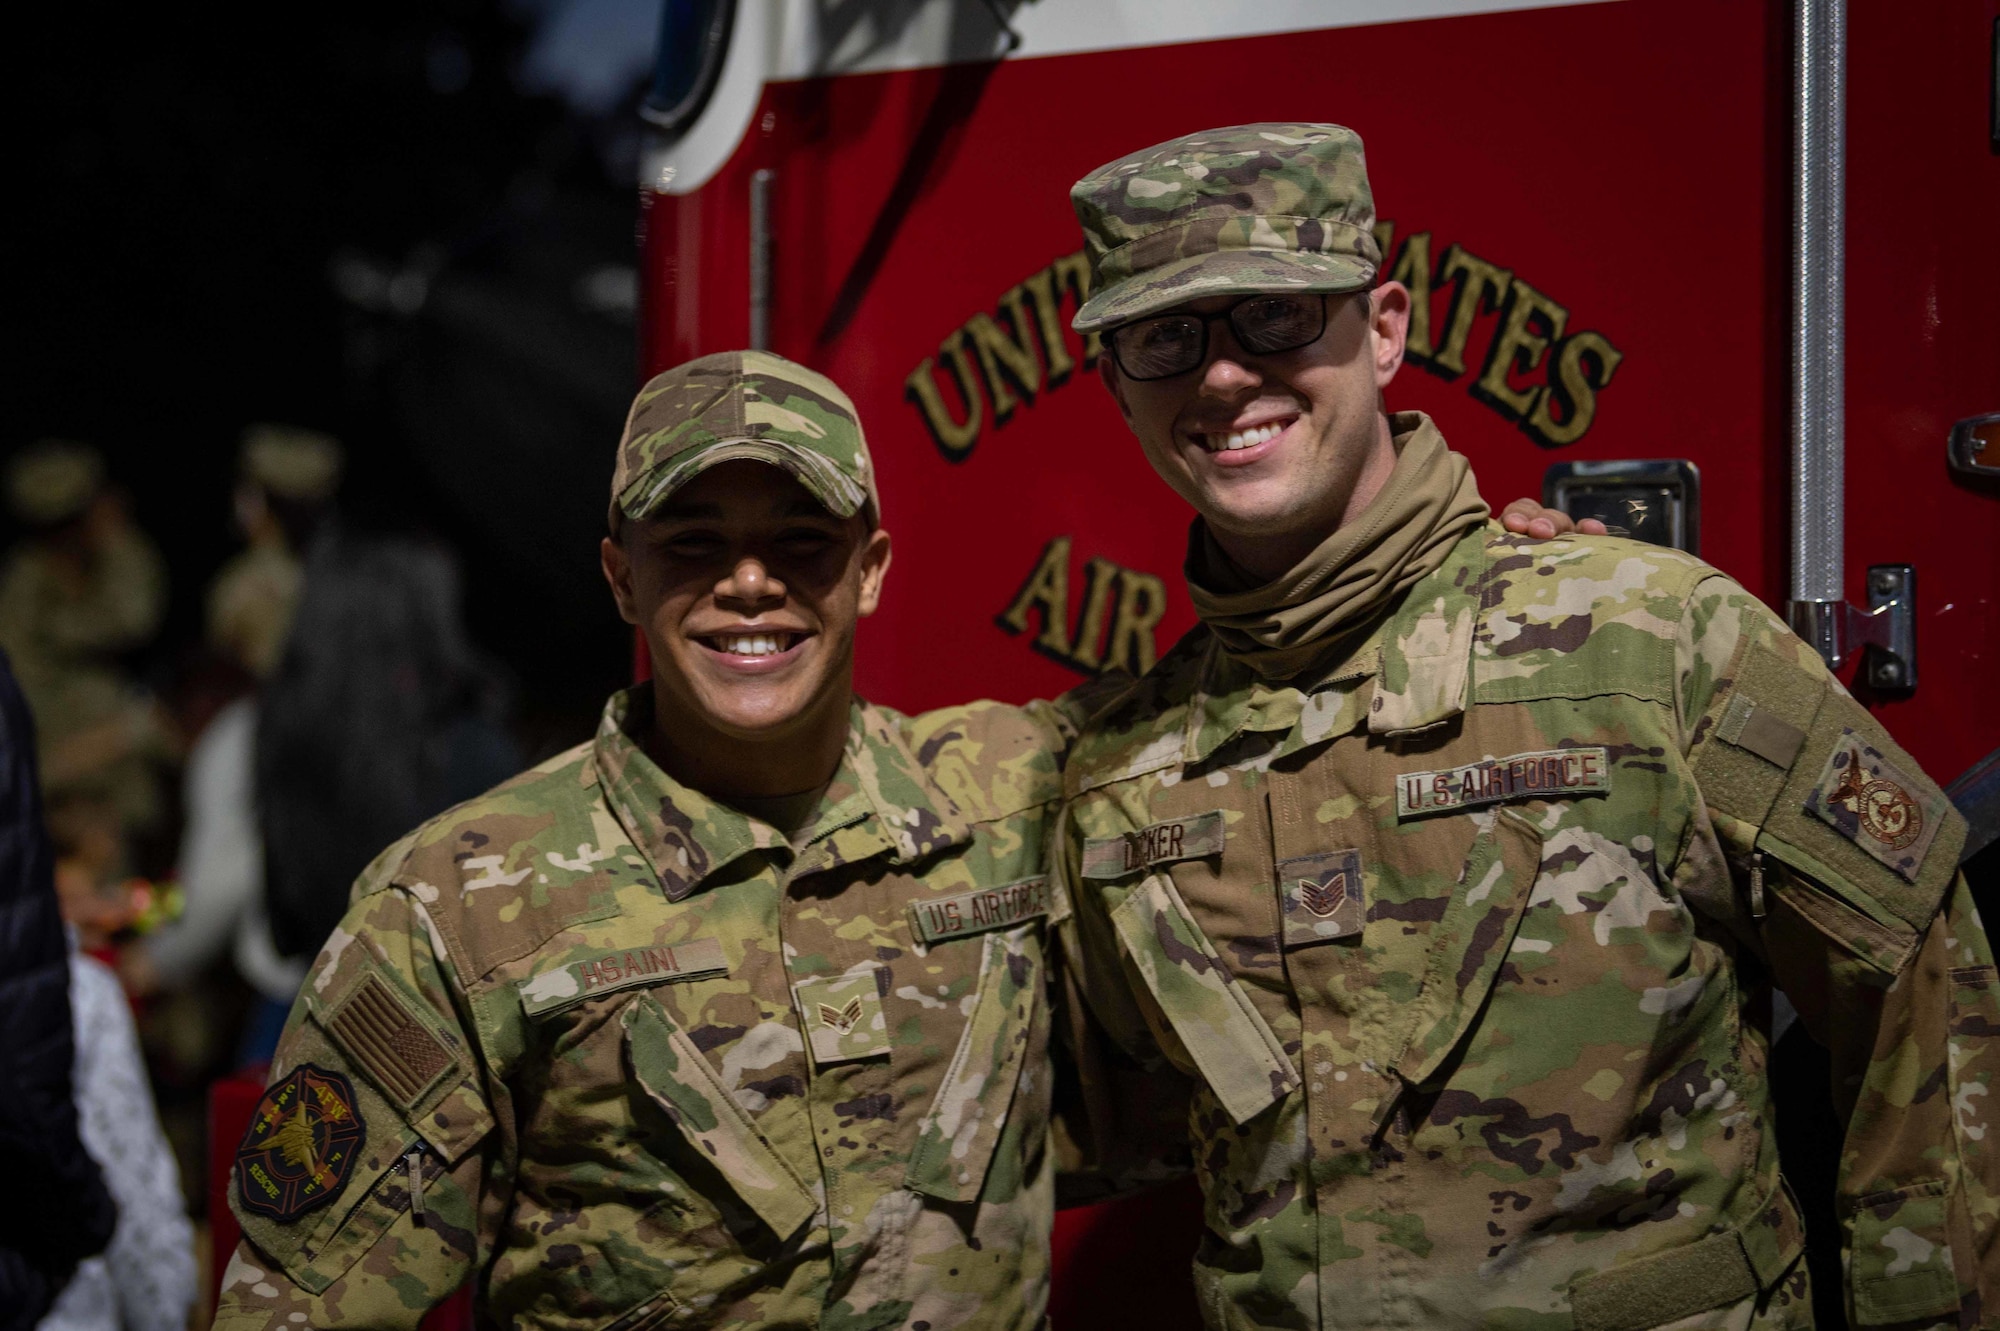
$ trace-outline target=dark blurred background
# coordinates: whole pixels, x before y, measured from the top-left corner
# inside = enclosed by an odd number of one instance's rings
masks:
[[[235,547],[229,503],[240,433],[255,420],[295,423],[336,434],[349,455],[340,506],[353,522],[438,538],[461,556],[472,636],[513,675],[514,716],[529,758],[585,737],[605,694],[628,677],[629,648],[595,566],[612,450],[634,380],[634,190],[638,100],[659,12],[648,0],[420,0],[390,5],[224,7],[75,4],[36,6],[10,20],[13,198],[0,456],[46,434],[95,443],[170,567],[166,627],[131,666],[155,677],[201,630],[203,587]]]
[[[166,1195],[119,1197],[120,1208],[176,1252],[171,1290],[204,1326],[216,1249],[234,1244],[211,1200],[228,1155],[209,1140],[212,1085],[253,1097],[299,974],[364,862],[402,827],[590,734],[606,695],[630,680],[631,645],[597,570],[612,455],[635,382],[637,113],[660,27],[660,0],[428,0],[337,6],[133,6],[84,1],[10,11],[4,41],[11,173],[0,426],[0,639],[35,711],[58,891],[77,953],[71,967],[131,996],[154,1104],[120,1106],[137,1152],[176,1157]],[[283,494],[327,449],[293,429],[250,509],[246,431],[262,422],[335,436],[345,459],[332,510]],[[264,657],[219,633],[212,603],[233,581],[241,623],[264,634]],[[116,1024],[77,1037],[93,1056],[134,1037]],[[279,510],[315,525],[270,528]],[[79,1104],[102,1091],[79,1071]],[[49,451],[48,437],[92,446]]]

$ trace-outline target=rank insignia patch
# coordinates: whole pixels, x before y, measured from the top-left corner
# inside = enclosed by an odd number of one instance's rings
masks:
[[[841,1035],[849,1034],[863,1017],[863,1007],[861,1001],[857,998],[849,1000],[843,1008],[837,1010],[823,1003],[817,1005],[819,1024],[834,1030]]]
[[[1816,784],[1805,800],[1805,808],[1908,881],[1915,880],[1945,813],[1943,796],[1912,780],[1850,728],[1836,744]]]
[[[342,1075],[306,1063],[265,1091],[235,1157],[240,1201],[248,1211],[287,1223],[338,1196],[348,1179],[367,1136],[350,1081]]]
[[[1360,934],[1366,916],[1360,851],[1341,850],[1280,861],[1277,868],[1283,927],[1282,945],[1289,948]]]
[[[878,967],[860,974],[805,979],[794,986],[796,1005],[816,1065],[820,1065],[888,1054],[890,1047],[878,976],[887,976],[886,970]]]

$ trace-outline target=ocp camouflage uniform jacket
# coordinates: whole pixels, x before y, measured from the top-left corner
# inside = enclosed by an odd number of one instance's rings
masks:
[[[1780,1180],[1765,1073],[1772,976],[1831,1050],[1847,1132],[1841,1167],[1851,1307],[1859,1324],[1983,1325],[1996,1267],[1995,969],[1956,864],[1965,832],[1935,787],[1771,613],[1724,576],[1679,553],[1603,537],[1537,542],[1486,524],[1309,688],[1265,686],[1198,628],[1079,737],[1069,765],[1062,872],[1074,900],[1084,992],[1133,1055],[1158,1053],[1197,1079],[1190,1132],[1207,1218],[1195,1272],[1212,1326],[1584,1328],[1810,1325],[1799,1213]]]
[[[380,859],[312,970],[275,1061],[273,1085],[239,1154],[230,1198],[248,1237],[226,1274],[218,1326],[415,1327],[424,1309],[475,1277],[485,1323],[547,1327],[1033,1327],[1043,1315],[1052,1193],[1044,956],[1046,830],[1060,792],[1052,714],[981,703],[911,718],[858,704],[846,756],[797,859],[778,832],[673,782],[627,737],[649,724],[644,689],[614,698],[595,739],[434,820]]]

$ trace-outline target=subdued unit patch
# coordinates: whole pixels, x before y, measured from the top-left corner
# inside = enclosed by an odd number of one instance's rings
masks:
[[[1929,783],[1913,780],[1851,728],[1843,730],[1805,803],[1806,809],[1841,833],[1854,844],[1910,882],[1915,880],[1948,808],[1941,794],[1923,795]]]
[[[367,975],[328,1016],[325,1026],[344,1051],[400,1107],[409,1110],[455,1060],[451,1052],[376,975]]]

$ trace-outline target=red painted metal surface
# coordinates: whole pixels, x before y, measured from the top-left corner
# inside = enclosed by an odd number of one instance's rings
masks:
[[[1919,576],[1921,685],[1913,698],[1874,705],[1881,720],[1942,782],[1954,778],[2000,744],[2000,484],[1954,478],[1944,462],[1944,439],[1954,419],[2000,410],[2000,213],[2000,155],[1991,144],[1992,34],[2000,9],[1995,0],[1954,0],[1920,7],[1868,0],[1850,4],[1851,73],[1848,126],[1847,579],[1849,600],[1865,605],[1864,575],[1869,563],[1912,562]]]
[[[234,1076],[214,1082],[209,1088],[207,1130],[208,1151],[207,1212],[210,1228],[209,1307],[215,1307],[224,1273],[241,1237],[241,1229],[228,1205],[229,1183],[237,1145],[242,1139],[265,1086],[262,1080],[246,1076]]]
[[[927,356],[950,424],[967,418],[943,345],[981,314],[1001,322],[1018,283],[1022,324],[1038,324],[1033,279],[1080,245],[1065,189],[1089,168],[1134,148],[1206,126],[1256,120],[1341,120],[1365,136],[1380,215],[1394,223],[1388,259],[1430,276],[1431,354],[1401,372],[1388,404],[1428,411],[1474,464],[1489,502],[1538,493],[1553,460],[1685,457],[1703,469],[1703,555],[1775,605],[1785,596],[1790,6],[1726,0],[1622,0],[1616,3],[771,85],[731,163],[695,193],[644,196],[644,359],[648,371],[747,342],[750,173],[772,170],[773,349],[826,371],[855,397],[872,442],[897,558],[883,610],[862,633],[858,675],[868,695],[909,711],[985,695],[1016,701],[1061,690],[1081,677],[1048,643],[1038,609],[1015,632],[998,623],[1056,538],[1069,537],[1067,620],[1053,636],[1074,660],[1095,558],[1160,579],[1167,593],[1160,648],[1193,621],[1178,575],[1188,511],[1153,478],[1066,326],[1075,298],[1059,300],[1060,350],[1035,332],[1026,374],[968,360],[982,427],[968,447],[940,445],[907,383]],[[1994,0],[1851,0],[1847,570],[1855,603],[1869,562],[1912,562],[1919,570],[1922,687],[1912,699],[1874,704],[1890,729],[1943,782],[2000,744],[2000,492],[1949,477],[1943,443],[1952,418],[2000,408],[2000,270],[1990,242],[2000,224],[2000,162],[1986,140]],[[1139,1316],[1138,1300],[1159,1297],[1164,1326],[1191,1319],[1183,1272],[1194,1210],[1186,1194],[1065,1219],[1058,1232],[1057,1320]],[[1553,311],[1526,317],[1518,370],[1478,387],[1497,337],[1539,298],[1560,307],[1577,374],[1596,374],[1595,415],[1578,441],[1551,448],[1521,425],[1563,373]],[[1100,642],[1124,583],[1108,575]]]
[[[735,160],[693,196],[648,198],[646,365],[655,369],[747,338],[748,175],[773,170],[773,349],[824,369],[856,396],[878,457],[887,523],[901,545],[886,607],[863,639],[865,689],[901,707],[924,707],[983,693],[1015,699],[1060,689],[1077,677],[993,626],[1053,536],[1071,533],[1076,598],[1091,555],[1161,576],[1172,593],[1162,641],[1192,621],[1177,576],[1187,510],[1151,476],[1094,375],[1080,368],[997,421],[1001,404],[980,375],[984,429],[959,461],[948,460],[906,394],[906,376],[975,313],[997,316],[1004,292],[1079,247],[1065,188],[1087,169],[1130,148],[1206,125],[1246,119],[1342,119],[1363,131],[1382,216],[1395,223],[1391,259],[1423,235],[1433,270],[1455,252],[1500,268],[1568,309],[1568,329],[1600,331],[1623,355],[1581,443],[1549,451],[1470,393],[1502,317],[1473,307],[1459,375],[1411,366],[1390,390],[1391,406],[1427,409],[1476,464],[1490,498],[1538,492],[1542,468],[1556,457],[1690,456],[1730,474],[1707,501],[1713,554],[1765,592],[1778,586],[1759,538],[1784,350],[1763,314],[1784,278],[1770,251],[1770,208],[1785,196],[1766,163],[1784,144],[1766,109],[1767,56],[1759,13],[1738,3],[1683,7],[1626,3],[772,85]],[[1434,343],[1446,340],[1456,290],[1433,290]],[[939,388],[962,420],[964,409],[942,368]],[[1081,345],[1065,331],[1062,358],[1081,361]],[[1172,96],[1118,96],[1119,90],[1172,89]],[[1547,361],[1514,383],[1546,379]]]

